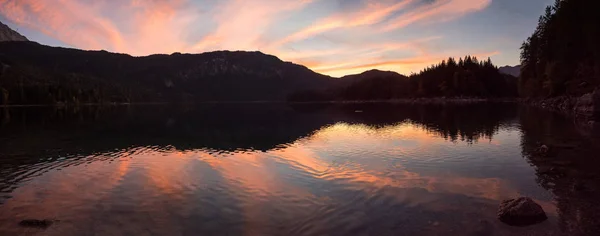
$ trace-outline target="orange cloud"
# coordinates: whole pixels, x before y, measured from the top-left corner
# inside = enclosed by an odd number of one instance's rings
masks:
[[[381,61],[379,62],[364,64],[348,66],[336,66],[328,68],[322,69],[317,69],[318,71],[325,72],[354,69],[362,69],[373,68],[382,66],[395,65],[400,65],[421,64],[433,62],[437,62],[441,60],[441,56],[440,58],[414,58],[394,60]]]
[[[123,39],[120,33],[117,29],[110,21],[105,18],[97,16],[94,12],[96,9],[90,6],[85,6],[73,1],[58,0],[52,1],[24,0],[0,0],[0,13],[10,20],[18,24],[38,30],[50,36],[58,39],[67,43],[78,47],[99,49],[106,45],[112,45],[115,50],[123,49]]]
[[[359,73],[365,70],[371,69],[392,70],[392,71],[411,72],[421,69],[427,66],[441,62],[443,60],[448,58],[449,56],[445,54],[438,54],[436,55],[429,55],[390,60],[381,60],[378,58],[372,58],[365,60],[359,60],[362,61],[376,61],[371,63],[363,63],[349,62],[334,64],[316,65],[312,67],[315,71],[333,76],[341,76],[349,74]],[[477,53],[471,55],[480,58],[487,58],[498,54],[501,52],[495,51],[493,52]]]
[[[381,61],[380,55],[386,53],[407,52],[422,57],[428,56],[423,51],[428,42],[443,38],[437,35],[432,37],[428,37],[416,39],[404,42],[395,42],[373,43],[365,45],[358,45],[346,44],[341,47],[321,50],[300,51],[281,51],[277,54],[280,58],[304,65],[318,72],[334,76],[342,76],[348,74],[360,73],[364,70],[373,69],[368,67],[368,65],[361,66],[357,65],[357,61],[363,62],[368,61]],[[412,64],[407,64],[381,63],[374,63],[377,69],[398,71],[402,73],[406,73]],[[439,62],[437,61],[428,61],[427,65]],[[440,60],[447,57],[439,56]],[[352,61],[347,59],[352,57]],[[407,61],[407,58],[401,60]]]
[[[224,1],[222,5],[216,7],[213,13],[214,19],[217,23],[217,29],[202,40],[191,47],[191,50],[198,51],[212,50],[225,48],[231,50],[257,50],[259,46],[261,37],[271,24],[278,19],[285,17],[285,13],[296,11],[301,9],[315,0],[297,0],[293,1],[281,0],[232,0],[228,1]]]
[[[130,6],[125,8],[129,11],[134,13],[132,21],[132,30],[131,38],[135,39],[134,43],[127,46],[137,54],[142,54],[157,47],[159,53],[168,53],[185,50],[187,43],[183,40],[187,26],[191,25],[198,18],[193,10],[186,10],[187,0],[157,1],[152,1],[149,5],[148,1],[136,0],[132,0]]]
[[[67,44],[84,49],[104,49],[138,55],[142,55],[148,52],[159,53],[170,53],[184,48],[185,43],[182,39],[182,34],[187,27],[195,18],[192,14],[184,10],[186,0],[164,1],[143,1],[139,0],[123,1],[101,1],[87,2],[63,0],[49,0],[45,1],[31,0],[0,0],[0,13],[11,21],[29,28],[37,30],[49,36],[57,39]],[[107,18],[108,12],[119,15],[113,18]],[[124,18],[117,27],[115,18]]]
[[[226,49],[231,50],[259,50],[276,55],[285,60],[302,63],[319,72],[337,76],[343,73],[356,73],[371,66],[381,69],[400,71],[405,73],[418,66],[425,66],[448,56],[430,55],[432,45],[426,43],[441,36],[426,37],[406,42],[380,41],[394,37],[389,32],[416,22],[437,22],[452,19],[488,6],[492,0],[438,0],[432,4],[419,6],[417,0],[387,1],[365,0],[362,8],[356,11],[334,13],[298,31],[271,37],[274,29],[283,25],[291,27],[286,20],[300,12],[324,2],[316,0],[230,0],[201,5],[190,0],[128,0],[118,1],[96,0],[0,0],[0,14],[14,23],[37,31],[75,47],[83,49],[102,49],[137,55],[144,55],[156,53],[195,52]],[[302,44],[304,39],[339,29],[344,37],[333,45]],[[211,33],[198,36],[197,28]]]

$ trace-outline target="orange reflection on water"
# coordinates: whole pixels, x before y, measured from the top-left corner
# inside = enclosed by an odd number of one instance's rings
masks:
[[[393,142],[402,141],[410,141],[415,144],[413,147],[430,145],[436,143],[445,143],[444,139],[418,126],[408,123],[403,123],[376,128],[361,124],[355,125],[340,123],[335,125],[323,128],[309,138],[311,143],[323,146],[326,145],[336,146],[343,145],[350,147],[383,147],[387,149],[400,147]]]
[[[33,202],[43,198],[43,212],[28,217],[46,218],[50,215],[60,215],[63,208],[72,208],[71,214],[90,215],[99,210],[92,207],[80,207],[89,202],[118,205],[123,190],[129,196],[141,195],[133,202],[127,202],[130,211],[158,214],[151,219],[172,215],[174,205],[179,207],[177,214],[185,215],[203,204],[218,204],[211,202],[197,202],[198,195],[209,194],[212,188],[223,189],[221,193],[231,194],[239,208],[245,235],[265,235],[277,218],[290,219],[310,216],[321,206],[333,203],[337,200],[327,191],[346,190],[362,192],[366,195],[386,195],[397,203],[420,207],[434,211],[449,211],[458,209],[446,200],[459,196],[472,198],[490,205],[521,194],[508,180],[495,177],[468,177],[439,167],[427,161],[440,153],[430,149],[437,147],[452,148],[456,145],[415,125],[403,123],[379,128],[362,125],[339,124],[323,128],[312,135],[288,145],[284,148],[265,152],[253,151],[215,154],[209,150],[194,150],[186,151],[170,150],[163,152],[147,150],[133,154],[122,154],[115,159],[116,163],[102,161],[92,162],[88,165],[69,166],[60,171],[52,171],[36,178],[47,184],[46,188],[35,181],[27,184],[13,193],[20,202],[7,203],[17,211],[35,212]],[[431,166],[435,171],[426,172],[402,163],[409,156]],[[264,209],[271,209],[278,204],[291,208],[276,216]],[[539,201],[550,214],[554,214],[553,203]],[[161,228],[177,231],[169,221],[160,221]],[[313,186],[319,186],[332,189],[317,189]]]

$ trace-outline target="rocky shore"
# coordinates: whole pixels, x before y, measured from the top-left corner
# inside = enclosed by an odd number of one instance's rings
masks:
[[[600,89],[596,89],[594,92],[583,95],[584,96],[576,97],[563,96],[543,99],[523,99],[521,102],[528,105],[558,112],[565,114],[569,116],[573,116],[579,120],[583,120],[589,123],[600,122]]]

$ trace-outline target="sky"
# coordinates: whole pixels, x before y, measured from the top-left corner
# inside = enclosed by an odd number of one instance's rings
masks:
[[[315,71],[332,76],[340,76],[357,73],[371,69],[391,70],[408,75],[449,57],[460,57],[468,54],[484,58],[490,57],[497,66],[519,64],[519,46],[532,33],[545,7],[555,0],[42,0],[0,0],[0,20],[31,40],[54,46],[71,47],[89,50],[104,50],[140,56],[153,54],[192,53],[220,50],[260,51],[277,56],[283,60],[305,65]]]

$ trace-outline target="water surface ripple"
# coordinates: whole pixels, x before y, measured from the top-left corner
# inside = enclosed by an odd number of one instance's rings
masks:
[[[464,106],[415,106],[385,105],[295,107],[263,105],[221,105],[180,109],[160,107],[96,108],[75,111],[34,108],[7,109],[0,130],[0,235],[593,235],[597,233],[595,201],[598,179],[586,164],[595,151],[596,138],[583,133],[562,117],[509,104]],[[506,226],[495,219],[496,209],[501,200],[527,195],[540,203],[549,216],[549,221],[525,228]],[[564,144],[552,161],[535,159],[531,153],[539,143]],[[18,223],[24,219],[51,219],[55,224],[45,229],[20,227]],[[580,193],[571,189],[576,184],[587,189]]]

